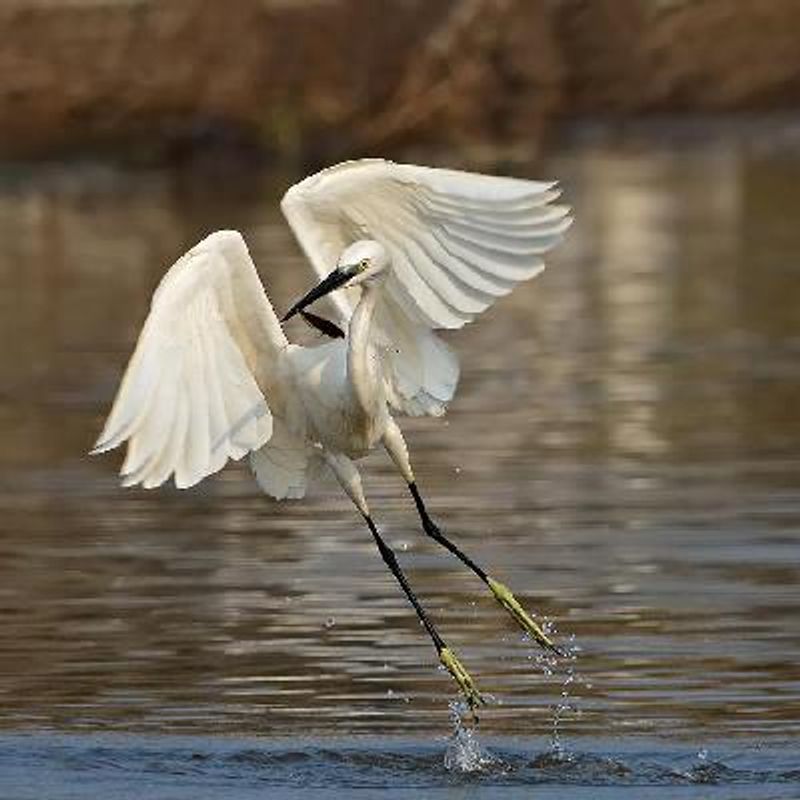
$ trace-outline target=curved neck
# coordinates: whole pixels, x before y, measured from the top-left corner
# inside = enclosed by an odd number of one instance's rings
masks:
[[[375,352],[370,342],[370,330],[378,297],[378,288],[373,286],[365,286],[359,302],[354,311],[349,325],[348,336],[347,366],[350,383],[359,406],[366,415],[372,412],[376,397],[375,386],[377,378],[377,365],[374,360]]]

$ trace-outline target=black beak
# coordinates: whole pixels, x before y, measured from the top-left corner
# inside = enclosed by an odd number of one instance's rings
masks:
[[[332,272],[291,307],[282,318],[280,322],[285,322],[312,303],[344,285],[350,279],[351,275],[338,268]]]

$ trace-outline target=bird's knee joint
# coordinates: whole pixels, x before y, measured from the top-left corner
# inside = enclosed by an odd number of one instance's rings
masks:
[[[442,535],[438,527],[424,508],[420,509],[420,516],[424,530],[430,536],[434,538],[440,538]]]
[[[425,520],[424,528],[427,535],[437,541],[441,542],[444,538],[440,531],[431,520]]]

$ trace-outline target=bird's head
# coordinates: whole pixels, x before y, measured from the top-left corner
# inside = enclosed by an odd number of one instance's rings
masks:
[[[388,253],[383,245],[373,240],[359,240],[346,248],[338,260],[337,270],[350,276],[346,285],[355,285],[363,283],[374,283],[378,278],[382,279],[387,273],[390,261]]]
[[[319,299],[340,288],[361,284],[372,285],[380,283],[388,273],[390,262],[388,251],[379,242],[372,240],[360,240],[345,248],[335,269],[290,308],[281,321],[286,321]]]

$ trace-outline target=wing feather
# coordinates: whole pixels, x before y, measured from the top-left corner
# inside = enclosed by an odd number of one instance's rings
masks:
[[[187,431],[186,445],[183,452],[182,470],[176,470],[175,482],[178,487],[194,485],[209,473],[208,468],[211,456],[211,448],[208,423],[209,407],[205,387],[206,382],[204,365],[205,355],[201,347],[202,339],[198,336],[189,345],[189,362],[184,372],[186,399],[189,409],[189,421]]]
[[[188,421],[188,413],[185,398],[177,393],[173,413],[169,415],[169,435],[157,459],[145,474],[130,475],[123,482],[123,486],[132,486],[140,483],[146,489],[155,488],[165,482],[174,471],[184,443]]]
[[[128,452],[121,471],[126,485],[158,486],[172,475],[178,488],[189,487],[222,468],[229,458],[238,458],[263,446],[272,436],[273,420],[270,404],[279,406],[283,401],[278,373],[279,362],[288,343],[261,284],[242,236],[234,231],[219,231],[205,238],[170,268],[154,293],[151,308],[102,433],[93,452],[104,452],[128,440]]]
[[[491,176],[369,159],[344,163],[319,172],[290,188],[280,204],[293,232],[317,273],[324,277],[333,268],[344,249],[358,239],[374,238],[390,252],[392,268],[374,324],[376,341],[385,348],[383,364],[390,403],[408,413],[440,413],[453,394],[459,373],[456,358],[433,332],[439,329],[459,329],[523,281],[533,278],[545,268],[542,256],[560,241],[571,223],[570,208],[553,203],[561,195],[556,183]],[[342,325],[347,325],[360,292],[357,288],[333,294]]]

